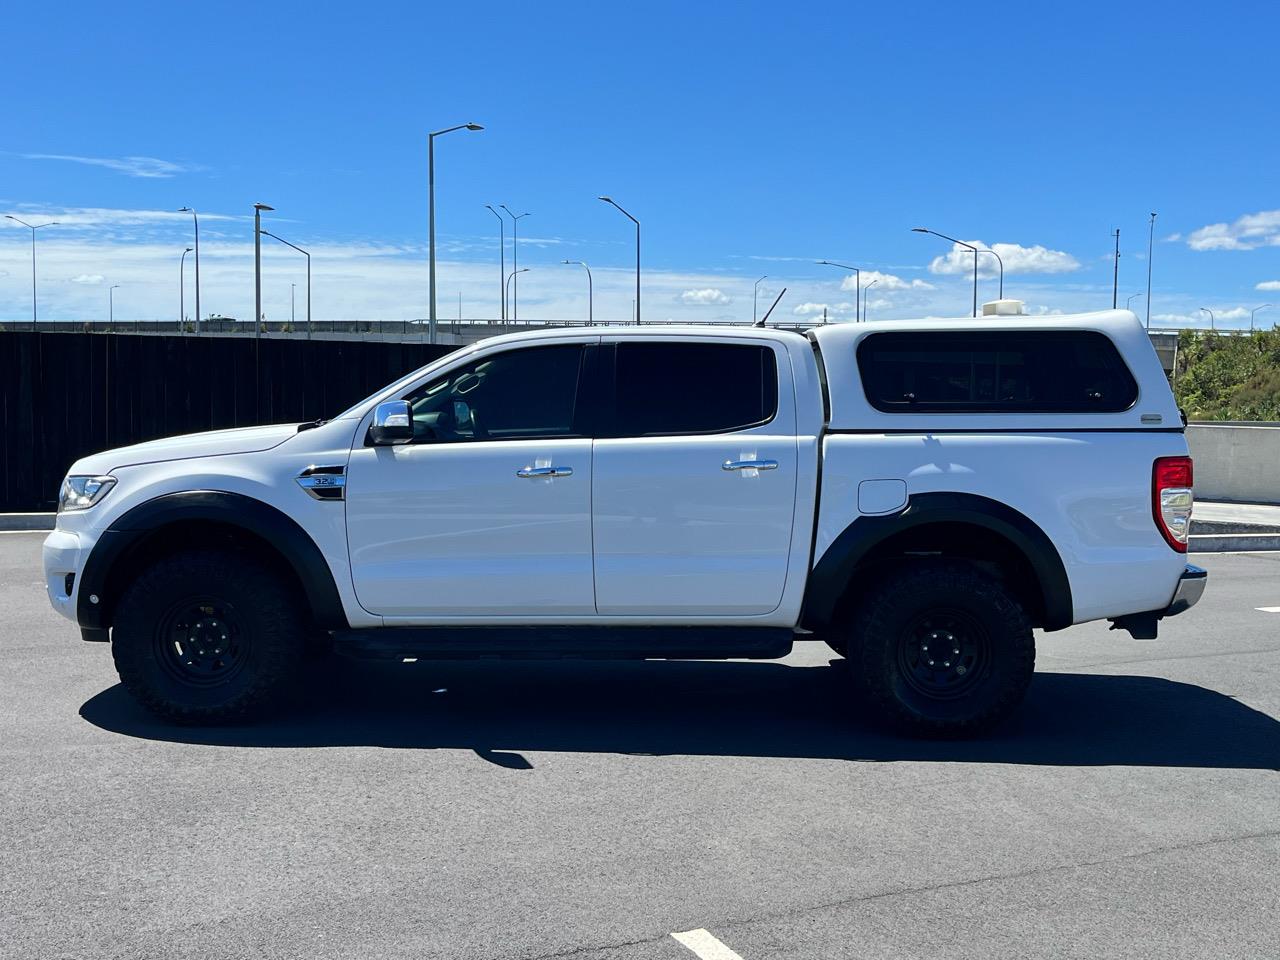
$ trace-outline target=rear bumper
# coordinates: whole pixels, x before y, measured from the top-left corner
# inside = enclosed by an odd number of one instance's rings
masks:
[[[1189,609],[1199,601],[1207,584],[1207,571],[1202,568],[1188,564],[1181,575],[1172,597],[1167,607],[1140,613],[1125,615],[1111,619],[1112,629],[1126,629],[1135,640],[1154,640],[1157,636],[1159,621],[1167,617],[1175,616]]]
[[[1207,584],[1208,575],[1205,569],[1188,564],[1180,578],[1172,599],[1162,616],[1167,617],[1179,614],[1189,609],[1199,601]]]

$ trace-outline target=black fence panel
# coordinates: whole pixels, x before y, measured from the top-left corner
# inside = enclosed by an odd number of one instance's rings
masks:
[[[52,510],[56,505],[57,487],[70,464],[79,457],[105,449],[178,434],[240,426],[300,421],[332,416],[400,376],[449,352],[455,347],[409,342],[262,339],[105,334],[9,332],[0,333],[0,512]]]

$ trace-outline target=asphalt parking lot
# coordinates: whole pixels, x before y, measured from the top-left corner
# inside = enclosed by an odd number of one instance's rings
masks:
[[[154,722],[120,691],[106,646],[87,644],[47,606],[39,576],[39,534],[0,534],[0,955],[15,958],[662,958],[721,957],[763,958],[888,957],[1277,957],[1280,948],[1280,636],[1280,602],[1280,554],[1199,556],[1212,575],[1204,601],[1147,644],[1095,624],[1041,637],[1037,680],[1016,722],[978,742],[932,743],[889,738],[845,710],[843,674],[824,647],[804,643],[784,662],[346,664],[313,669],[305,698],[290,714],[249,728],[184,730]]]

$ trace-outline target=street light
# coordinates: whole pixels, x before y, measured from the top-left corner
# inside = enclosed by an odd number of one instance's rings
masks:
[[[640,305],[640,271],[641,267],[640,252],[641,248],[640,237],[640,222],[633,216],[608,196],[599,196],[598,199],[613,206],[634,223],[636,228],[636,289],[634,309],[636,326],[640,325],[641,310]]]
[[[526,271],[517,271],[518,265],[518,220],[531,214],[527,212],[516,215],[504,204],[500,204],[501,208],[513,219],[513,273]],[[513,322],[518,321],[518,280],[515,285],[513,297],[509,288],[504,291],[505,298],[511,305],[511,318]]]
[[[978,269],[978,262],[979,248],[972,244],[957,240],[927,228],[917,227],[911,231],[934,235],[958,245],[966,247],[973,251],[974,257],[973,282],[973,298],[972,317],[977,318]]]
[[[1250,313],[1250,331],[1254,331],[1254,315],[1260,310],[1273,306],[1273,305],[1269,303],[1258,306],[1252,309]]]
[[[1145,296],[1142,292],[1138,292],[1126,298],[1126,310],[1129,310],[1131,302],[1134,298]]]
[[[875,280],[870,281],[866,289],[867,293],[866,299],[864,300],[862,321],[867,322],[867,312],[869,308],[870,290],[876,283],[880,282],[880,278],[873,279]]]
[[[179,329],[180,335],[185,335],[185,292],[184,288],[185,278],[185,256],[194,249],[188,246],[183,252],[180,259],[180,300]]]
[[[113,328],[114,322],[113,291],[121,286],[117,284],[109,287],[109,329]]]
[[[311,293],[311,258],[309,252],[294,244],[266,230],[262,230],[261,233],[278,241],[304,255],[306,259],[306,268],[307,316],[307,339],[311,340],[312,334]]]
[[[997,252],[990,248],[982,248],[979,252],[989,254],[997,258],[999,266],[999,299],[1003,300],[1003,274],[1004,270],[1002,258]]]
[[[255,239],[255,306],[254,329],[255,340],[259,338],[262,317],[261,300],[261,236],[260,215],[263,210],[270,211],[275,209],[267,204],[259,203],[254,203]]]
[[[1202,307],[1198,309],[1203,312],[1207,312],[1210,316],[1211,330],[1215,330],[1215,320],[1214,311],[1208,308]]]
[[[196,211],[188,206],[184,206],[177,212],[188,212],[192,213],[195,236],[195,242],[194,246],[195,254],[194,260],[195,264],[195,334],[200,335],[200,320],[201,316],[200,299],[199,245],[198,217]]]
[[[1150,330],[1151,290],[1154,224],[1157,217],[1157,212],[1150,212],[1149,236],[1148,257],[1148,269],[1146,299],[1146,329]]]
[[[31,230],[32,254],[32,290],[33,330],[37,322],[36,268],[36,231],[47,226],[60,225],[55,221],[36,225],[32,225],[12,215],[5,215],[7,219],[12,220]]]
[[[485,204],[486,209],[493,213],[499,221],[500,229],[500,317],[504,323],[506,319],[506,304],[504,284],[506,275],[505,266],[505,219],[491,205]]]
[[[591,271],[585,261],[579,260],[570,260],[566,259],[561,261],[564,264],[578,264],[583,266],[586,271],[588,280],[589,306],[589,313],[588,326],[593,326],[593,288]]]
[[[861,311],[861,300],[860,269],[855,267],[826,260],[822,260],[815,262],[820,265],[828,265],[847,270],[853,271],[855,275],[855,322],[857,321]]]
[[[296,322],[295,300],[296,288],[296,283],[290,282],[291,292],[291,329]]]
[[[529,268],[521,268],[519,269],[514,269],[508,276],[506,281],[507,293],[509,294],[512,279],[516,277],[518,273],[529,272]]]
[[[434,138],[461,129],[472,131],[484,130],[482,126],[474,123],[467,123],[429,133],[428,137],[429,169],[429,335],[431,344],[436,342],[437,315],[436,303],[435,232],[434,167]]]
[[[753,327],[757,319],[757,310],[758,288],[760,283],[765,279],[767,279],[767,274],[754,282],[753,289]]]

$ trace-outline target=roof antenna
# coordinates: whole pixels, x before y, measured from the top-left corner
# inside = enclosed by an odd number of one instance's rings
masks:
[[[764,327],[768,318],[774,309],[785,294],[787,289],[784,287],[763,317],[762,317],[751,326],[762,328]]]

